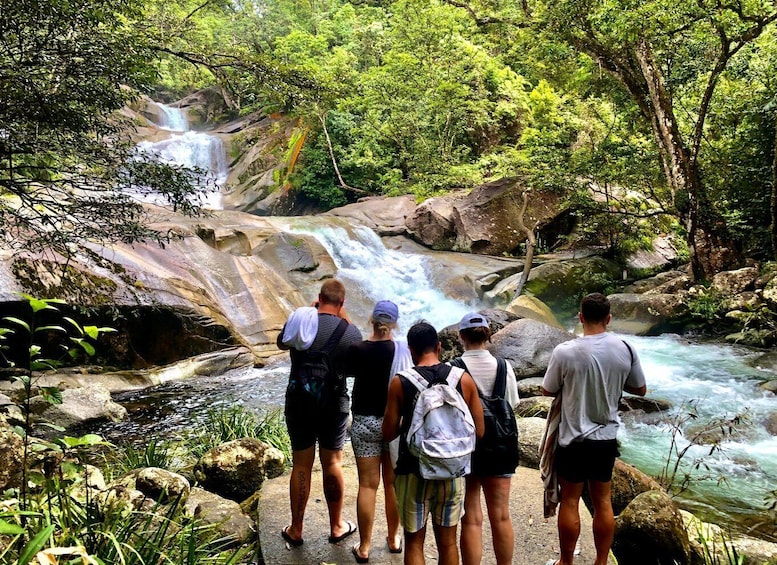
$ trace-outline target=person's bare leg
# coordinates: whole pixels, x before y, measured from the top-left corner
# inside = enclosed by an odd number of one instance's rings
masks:
[[[357,517],[360,540],[358,554],[363,557],[368,557],[371,549],[371,540],[374,520],[377,488],[380,482],[380,456],[373,457],[357,457],[356,459],[359,481],[357,500]]]
[[[302,450],[292,452],[292,467],[289,490],[292,522],[285,531],[292,539],[302,539],[304,516],[310,492],[311,484],[312,469],[315,456],[315,446]]]
[[[342,520],[342,513],[344,486],[344,480],[342,470],[342,450],[332,450],[320,448],[320,459],[322,467],[324,496],[327,504],[330,521],[330,535],[337,537],[347,532],[348,526],[346,522]]]
[[[597,553],[596,559],[593,565],[606,565],[610,549],[612,545],[614,536],[615,522],[611,499],[611,482],[588,481],[588,484],[594,509],[593,520],[593,532],[595,545]]]
[[[424,527],[416,532],[411,532],[405,531],[405,542],[404,565],[425,565],[425,559],[423,550],[426,530],[426,527]]]
[[[558,525],[560,548],[560,560],[558,565],[573,565],[575,547],[580,533],[579,501],[585,483],[570,483],[559,476],[559,483],[561,488],[558,518]]]
[[[482,526],[483,518],[480,495],[481,489],[481,480],[477,477],[469,474],[466,478],[466,488],[464,505],[465,511],[462,521],[461,535],[460,539],[461,545],[461,553],[463,565],[479,565],[482,559]]]
[[[438,565],[459,565],[459,552],[457,544],[457,526],[443,527],[444,526],[433,525],[433,529],[439,556],[438,561]]]
[[[385,451],[382,455],[381,461],[387,525],[389,545],[389,549],[396,549],[400,546],[401,540],[400,523],[396,493],[394,487],[394,474],[390,458],[389,452]]]
[[[492,539],[497,565],[511,565],[513,561],[514,545],[514,534],[509,505],[511,481],[511,477],[483,477],[482,482],[491,529]]]

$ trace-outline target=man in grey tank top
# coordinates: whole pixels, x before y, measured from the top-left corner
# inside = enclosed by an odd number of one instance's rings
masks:
[[[619,425],[618,404],[623,392],[644,396],[646,392],[645,378],[638,357],[632,347],[623,340],[607,332],[607,326],[611,320],[609,300],[603,295],[595,292],[583,298],[579,315],[583,328],[583,336],[560,344],[554,349],[543,382],[543,394],[550,396],[561,395],[561,415],[554,467],[560,486],[560,502],[558,516],[558,527],[561,552],[559,561],[552,559],[545,565],[572,565],[576,543],[580,532],[579,501],[584,485],[588,484],[594,508],[593,525],[594,538],[597,554],[594,565],[606,565],[614,534],[614,519],[611,501],[611,479],[615,458],[619,455],[616,438]]]

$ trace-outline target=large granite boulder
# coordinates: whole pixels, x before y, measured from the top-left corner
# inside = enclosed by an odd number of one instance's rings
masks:
[[[198,520],[201,524],[214,527],[220,538],[228,541],[227,546],[238,546],[252,541],[256,535],[256,526],[253,520],[244,513],[237,502],[222,497],[200,488],[194,487],[187,498],[184,509],[185,514]]]
[[[547,418],[553,399],[552,397],[540,396],[531,396],[533,397],[521,398],[518,405],[515,409],[516,416],[521,417],[530,417]]]
[[[713,276],[711,287],[720,294],[725,296],[729,296],[740,293],[746,290],[754,288],[754,284],[759,275],[757,267],[746,267],[731,271],[725,271],[717,273]]]
[[[526,378],[519,378],[517,382],[517,389],[521,398],[525,399],[542,397],[543,393],[542,385],[543,377],[530,377]]]
[[[462,355],[463,351],[463,347],[459,338],[458,324],[454,324],[444,328],[438,332],[442,350],[441,355],[441,360],[446,361]],[[506,311],[497,309],[485,309],[478,312],[488,320],[493,336],[508,324],[519,319],[519,317]]]
[[[107,486],[108,490],[120,487],[129,491],[138,491],[151,500],[163,504],[168,504],[177,500],[185,500],[188,496],[191,488],[188,480],[179,474],[163,469],[155,467],[136,469]]]
[[[619,265],[612,261],[595,255],[576,259],[558,260],[549,261],[533,268],[530,273],[526,285],[526,291],[536,296],[553,308],[560,309],[577,309],[577,304],[570,305],[569,300],[573,297],[592,292],[604,292],[607,286],[614,280],[619,280],[622,273]]]
[[[38,419],[67,428],[83,424],[104,421],[122,421],[128,413],[126,409],[112,400],[110,393],[106,388],[98,384],[89,384],[83,387],[66,389],[62,391],[62,404],[50,404],[41,397],[35,397],[31,399],[32,409]]]
[[[21,478],[24,462],[24,446],[21,438],[6,422],[4,417],[0,414],[0,491],[19,485]]]
[[[510,323],[497,333],[493,338],[489,350],[494,354],[505,358],[511,363],[518,379],[544,375],[553,349],[556,345],[574,338],[572,334],[565,331],[532,319],[522,319]]]
[[[520,464],[527,467],[538,469],[539,467],[541,443],[546,424],[546,419],[541,417],[524,417],[516,419],[519,437]]]
[[[333,209],[323,214],[339,217],[347,218],[372,229],[381,236],[401,235],[406,233],[406,218],[412,214],[416,208],[415,198],[411,195],[395,197],[371,197],[363,198],[355,203]]]
[[[549,307],[537,297],[526,295],[521,295],[512,300],[506,308],[507,311],[516,315],[522,318],[530,318],[544,323],[553,327],[562,328],[555,315]]]
[[[275,478],[284,472],[284,456],[278,449],[253,438],[241,438],[215,447],[203,455],[194,467],[194,476],[204,488],[226,498],[237,501],[243,501],[259,489],[266,478]]]
[[[638,294],[631,294],[623,293],[608,296],[611,306],[612,321],[609,326],[612,331],[637,335],[651,335],[659,333],[670,325],[672,319],[686,314],[688,310],[680,294],[654,294],[650,293]]]
[[[627,563],[631,565],[689,565],[691,556],[690,542],[678,507],[665,492],[658,490],[650,490],[637,496],[619,515],[616,520],[615,536],[612,549],[619,563]]]
[[[432,248],[495,255],[514,252],[526,238],[517,228],[524,189],[519,179],[505,178],[476,187],[469,193],[455,193],[424,202],[408,217],[406,224],[408,231],[415,239]],[[537,192],[531,194],[524,218],[525,225],[536,225],[541,228],[559,214],[560,196],[552,192]]]
[[[626,265],[629,270],[640,272],[654,272],[666,269],[672,265],[678,258],[677,251],[668,237],[658,237],[653,240],[651,250],[640,249],[630,254],[626,259]]]
[[[638,280],[623,288],[625,293],[634,293],[639,294],[655,290],[668,284],[678,284],[674,281],[682,280],[685,290],[690,286],[690,278],[687,273],[677,270],[672,270],[659,273],[651,277]]]
[[[656,490],[662,490],[660,484],[654,479],[633,466],[626,463],[616,458],[611,485],[613,512],[617,515],[621,514],[632,501],[639,495],[644,492]]]
[[[439,250],[453,250],[456,240],[456,233],[452,218],[455,199],[453,195],[442,197],[431,198],[421,203],[406,219],[406,229],[410,236],[417,241],[432,249]]]
[[[197,91],[174,103],[173,106],[186,110],[188,119],[193,129],[197,129],[207,125],[225,121],[224,118],[229,115],[229,111],[228,104],[224,97],[223,93],[217,87],[209,87],[204,89]]]

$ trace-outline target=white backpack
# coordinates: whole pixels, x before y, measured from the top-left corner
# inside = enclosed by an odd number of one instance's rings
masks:
[[[406,438],[409,452],[419,459],[419,468],[422,478],[430,480],[445,480],[469,474],[471,454],[475,449],[476,437],[474,421],[468,407],[461,395],[456,389],[464,371],[457,367],[452,367],[445,381],[438,381],[430,383],[413,368],[398,373],[407,379],[418,389],[419,393],[415,404]]]

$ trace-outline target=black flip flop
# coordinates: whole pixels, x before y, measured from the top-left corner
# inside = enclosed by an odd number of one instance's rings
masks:
[[[354,534],[357,530],[357,525],[350,521],[347,521],[348,529],[346,532],[338,536],[330,535],[328,539],[330,544],[334,544],[339,542]]]
[[[394,554],[401,554],[403,550],[403,540],[404,539],[400,538],[400,543],[398,547],[397,548],[393,548],[391,547],[389,538],[387,535],[387,542],[389,553]]]
[[[292,547],[299,547],[304,543],[304,539],[297,539],[293,538],[289,535],[287,531],[290,526],[286,526],[286,527],[282,529],[281,534],[282,538]]]
[[[365,557],[359,555],[358,550],[357,548],[360,547],[360,544],[356,544],[352,547],[351,551],[357,563],[363,564],[364,563],[368,563],[369,561],[369,556]]]

